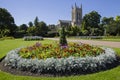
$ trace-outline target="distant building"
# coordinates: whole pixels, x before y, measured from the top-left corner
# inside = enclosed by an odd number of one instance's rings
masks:
[[[72,6],[72,10],[71,14],[73,14],[71,16],[72,20],[71,21],[69,20],[58,20],[58,26],[61,26],[59,27],[64,26],[80,26],[82,22],[82,4],[81,7],[78,7],[75,3],[75,6]]]

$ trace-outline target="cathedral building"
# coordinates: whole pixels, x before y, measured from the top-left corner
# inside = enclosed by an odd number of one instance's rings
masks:
[[[64,26],[80,26],[82,22],[82,4],[79,8],[75,3],[75,6],[72,6],[71,19],[73,20],[59,20],[58,22],[58,26],[61,26],[59,27]]]

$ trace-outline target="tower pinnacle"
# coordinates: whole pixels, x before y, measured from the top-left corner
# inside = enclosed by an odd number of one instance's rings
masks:
[[[82,8],[82,3],[81,5],[81,10]]]

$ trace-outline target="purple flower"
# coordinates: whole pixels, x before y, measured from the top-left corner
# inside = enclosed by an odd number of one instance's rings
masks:
[[[31,51],[33,50],[33,47],[27,47],[28,50]]]
[[[68,48],[68,45],[60,45],[61,49]]]
[[[40,47],[41,45],[42,44],[38,42],[34,45],[37,47]]]

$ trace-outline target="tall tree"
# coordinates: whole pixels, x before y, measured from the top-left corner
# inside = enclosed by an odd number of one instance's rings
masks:
[[[28,23],[29,27],[33,27],[33,23],[31,21]]]
[[[33,27],[29,27],[27,30],[28,35],[33,35],[31,36],[35,35],[35,30],[36,32],[34,25]]]
[[[98,34],[99,32],[100,25],[99,27],[101,15],[97,12],[95,11],[93,11],[87,14],[83,17],[82,27],[83,29],[88,31],[89,35],[96,35],[96,36],[100,34]]]
[[[9,30],[9,34],[8,35],[12,36],[13,35],[16,28],[17,28],[14,22],[14,19],[10,13],[5,9],[4,8],[0,8],[0,34],[2,35],[1,31],[2,32],[6,32],[7,31],[3,31],[7,29],[8,32]]]
[[[26,32],[28,27],[26,24],[22,24],[21,26],[20,24],[20,30],[24,30],[22,31]]]
[[[47,34],[48,30],[48,28],[45,22],[42,21],[38,23],[38,27],[36,27],[36,35],[45,36]]]
[[[104,28],[105,32],[104,31],[105,35],[111,35],[116,36],[118,32],[119,29],[117,29],[119,26],[119,21],[117,22],[118,19],[116,20],[115,21],[113,17],[103,17],[102,21],[101,22],[103,23],[101,23]]]
[[[103,17],[101,22],[103,23],[101,24],[107,25],[113,22],[114,20],[114,18],[112,17],[106,18],[108,17]]]
[[[38,17],[36,17],[34,21],[34,26],[37,27],[38,27],[39,21]]]

